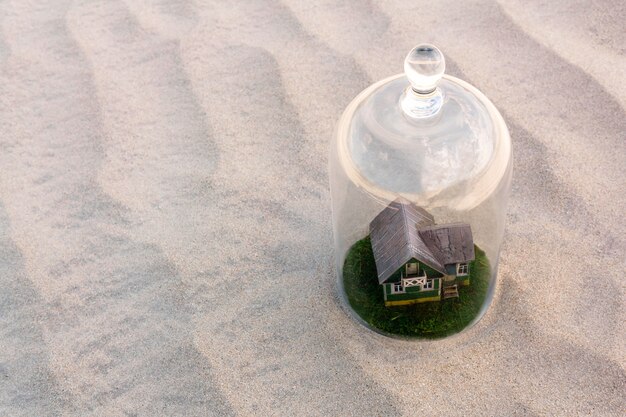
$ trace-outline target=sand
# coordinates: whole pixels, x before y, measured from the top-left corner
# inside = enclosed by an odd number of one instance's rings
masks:
[[[346,2],[131,0],[1,0],[0,17],[0,416],[98,415],[336,416],[455,415],[463,416],[564,415],[622,415],[626,407],[625,212],[626,206],[626,42],[624,1],[536,1],[460,2],[350,1]],[[496,299],[484,319],[471,330],[445,341],[416,343],[393,340],[374,334],[353,321],[339,305],[334,274],[326,151],[338,117],[353,96],[377,79],[400,72],[404,55],[416,42],[433,41],[447,55],[448,73],[471,82],[490,97],[509,123],[513,142],[515,172]]]

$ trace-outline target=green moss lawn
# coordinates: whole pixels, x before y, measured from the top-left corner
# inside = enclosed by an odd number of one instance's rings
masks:
[[[484,252],[475,245],[475,260],[470,263],[470,285],[466,287],[459,286],[459,297],[435,302],[429,302],[404,306],[387,307],[384,305],[383,288],[378,284],[376,269],[369,236],[354,244],[347,254],[343,270],[343,284],[349,302],[354,311],[371,326],[384,332],[407,337],[430,338],[439,338],[459,332],[469,324],[479,314],[488,290],[490,275],[490,267]]]

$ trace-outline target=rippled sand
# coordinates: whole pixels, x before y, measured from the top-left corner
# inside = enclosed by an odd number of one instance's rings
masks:
[[[323,415],[618,415],[626,409],[625,262],[626,159],[625,6],[621,1],[494,2],[418,1],[348,2],[140,0],[136,1],[0,0],[0,416],[95,415]],[[375,80],[401,71],[404,54],[421,40],[436,43],[446,54],[449,73],[467,80],[485,92],[505,115],[513,137],[515,171],[507,234],[496,301],[486,317],[470,331],[446,341],[418,344],[387,340],[355,324],[338,306],[333,270],[329,199],[326,170],[327,146],[340,113],[354,95]]]

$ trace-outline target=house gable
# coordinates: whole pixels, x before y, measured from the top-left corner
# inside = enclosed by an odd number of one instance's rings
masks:
[[[405,200],[397,199],[386,207],[370,224],[370,234],[378,275],[379,283],[383,283],[412,258],[422,261],[428,264],[433,263],[442,269],[443,268],[426,247],[418,234],[417,226],[429,226],[434,225],[434,218],[425,210],[411,204]]]

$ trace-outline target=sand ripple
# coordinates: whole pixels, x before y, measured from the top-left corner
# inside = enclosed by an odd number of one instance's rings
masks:
[[[241,2],[169,0],[52,1],[0,0],[0,286],[0,415],[617,415],[625,408],[624,262],[626,228],[619,219],[626,206],[626,118],[624,114],[624,9],[616,2],[602,2],[591,10],[556,1],[546,7],[509,0],[492,3],[361,1],[305,3],[293,0]],[[326,168],[327,146],[338,117],[351,98],[372,81],[399,72],[405,51],[421,40],[435,42],[447,55],[450,73],[470,81],[486,93],[503,112],[513,136],[515,176],[497,300],[482,322],[463,336],[436,343],[407,344],[370,334],[342,313],[335,295]]]

